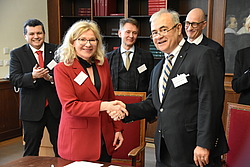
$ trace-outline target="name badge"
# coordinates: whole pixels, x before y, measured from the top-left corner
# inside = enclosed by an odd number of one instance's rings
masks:
[[[187,74],[179,74],[181,75],[177,74],[178,75],[174,78],[172,78],[172,81],[175,88],[180,86],[188,82],[187,77],[191,75]]]
[[[51,71],[57,64],[54,59],[52,60],[51,61],[47,66]]]
[[[141,73],[147,70],[147,68],[145,64],[141,65],[141,66],[137,68],[138,72]]]
[[[87,75],[83,72],[81,71],[74,80],[77,84],[81,85],[88,77],[88,75]]]

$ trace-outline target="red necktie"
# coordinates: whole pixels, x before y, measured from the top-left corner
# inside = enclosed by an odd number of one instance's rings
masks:
[[[44,68],[44,62],[42,52],[44,51],[36,51],[36,52],[38,55],[39,66],[42,68]],[[48,104],[48,99],[46,99],[46,103],[45,106],[49,105]]]
[[[44,68],[44,62],[42,52],[44,51],[36,51],[36,52],[38,55],[39,64],[41,68]]]

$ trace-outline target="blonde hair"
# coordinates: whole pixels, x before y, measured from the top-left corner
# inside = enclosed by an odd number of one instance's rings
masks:
[[[83,33],[89,30],[92,30],[95,35],[96,39],[98,40],[97,47],[96,51],[91,58],[91,61],[94,62],[94,60],[99,60],[99,61],[98,65],[102,65],[104,62],[105,47],[104,46],[102,42],[102,36],[100,35],[100,31],[98,26],[96,22],[91,20],[80,20],[73,24],[68,30],[65,36],[64,37],[62,45],[59,47],[55,53],[55,60],[62,62],[64,62],[65,65],[72,65],[73,62],[76,57],[77,59],[77,56],[75,50],[73,46],[74,41],[78,39]]]

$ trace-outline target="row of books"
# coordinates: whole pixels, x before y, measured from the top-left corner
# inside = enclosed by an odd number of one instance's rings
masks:
[[[79,8],[78,11],[78,16],[91,16],[91,8]]]
[[[149,50],[153,55],[155,57],[164,57],[164,53],[158,50],[155,46],[153,42],[151,41],[150,45],[149,46]]]
[[[116,13],[116,0],[94,0],[94,15],[97,16],[109,16]]]
[[[116,0],[94,0],[94,16],[124,16],[124,13],[116,13]],[[163,8],[166,8],[166,0],[148,0],[148,15],[151,15],[156,12]],[[91,14],[91,9],[89,8],[79,8],[78,12],[78,16],[90,16]]]
[[[156,12],[160,10],[161,9],[167,8],[166,7],[166,0],[148,0],[148,15],[151,15]]]

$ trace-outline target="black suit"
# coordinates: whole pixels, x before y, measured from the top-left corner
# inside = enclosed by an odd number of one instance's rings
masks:
[[[234,74],[232,82],[232,86],[233,90],[237,93],[240,93],[240,97],[238,101],[239,104],[243,104],[250,105],[250,71],[249,73],[250,67],[250,47],[248,47],[238,51],[235,57]]]
[[[154,66],[154,59],[152,53],[135,46],[135,50],[132,61],[131,62],[129,72],[134,74],[136,74],[132,76],[135,81],[135,90],[133,90],[134,91],[143,92],[147,92],[151,72]],[[119,75],[118,77],[119,71],[118,73],[121,64],[123,64],[123,60],[122,62],[120,47],[119,48],[106,54],[106,56],[108,59],[111,70],[112,82],[113,82],[114,90],[120,90],[118,85]],[[138,72],[137,68],[141,66],[145,65],[147,69],[141,73]],[[128,91],[132,91],[132,90],[126,90]]]
[[[20,88],[20,118],[23,122],[24,130],[25,149],[24,156],[29,155],[38,155],[41,140],[43,133],[44,126],[46,126],[50,134],[51,141],[54,147],[55,153],[57,157],[57,139],[58,127],[60,118],[61,110],[61,105],[57,95],[56,90],[54,84],[41,78],[38,79],[34,82],[32,78],[32,74],[33,68],[38,63],[28,43],[10,52],[11,59],[10,62],[10,80],[12,84],[16,87]],[[53,44],[43,43],[45,44],[44,49],[44,67],[47,68],[47,64],[54,58],[54,52],[58,46]],[[49,105],[45,108],[45,102],[47,98]],[[50,71],[49,75],[53,76],[53,71]]]
[[[208,38],[204,35],[203,34],[203,38],[200,44],[198,45],[202,45],[207,46],[214,49],[216,51],[216,55],[220,62],[221,62],[222,68],[224,71],[225,73],[225,63],[224,52],[224,48],[217,42],[209,38]]]
[[[156,158],[158,163],[164,163],[161,157],[167,155],[160,155],[163,148],[161,141],[165,142],[169,154],[174,161],[180,166],[184,166],[188,164],[194,165],[193,156],[193,152],[196,146],[210,149],[211,151],[210,157],[218,157],[228,151],[228,149],[221,118],[223,109],[224,93],[224,75],[221,69],[220,62],[215,58],[216,54],[214,50],[203,46],[199,46],[185,42],[176,60],[169,77],[165,93],[161,104],[159,97],[159,91],[158,82],[162,71],[164,60],[160,61],[156,66],[152,72],[149,89],[149,94],[146,100],[140,103],[134,104],[127,104],[127,109],[129,112],[129,116],[125,118],[124,122],[146,118],[150,121],[151,120],[158,116],[158,123],[155,136]],[[172,78],[176,78],[177,74],[190,74],[186,78],[188,82],[178,87],[174,88]]]

